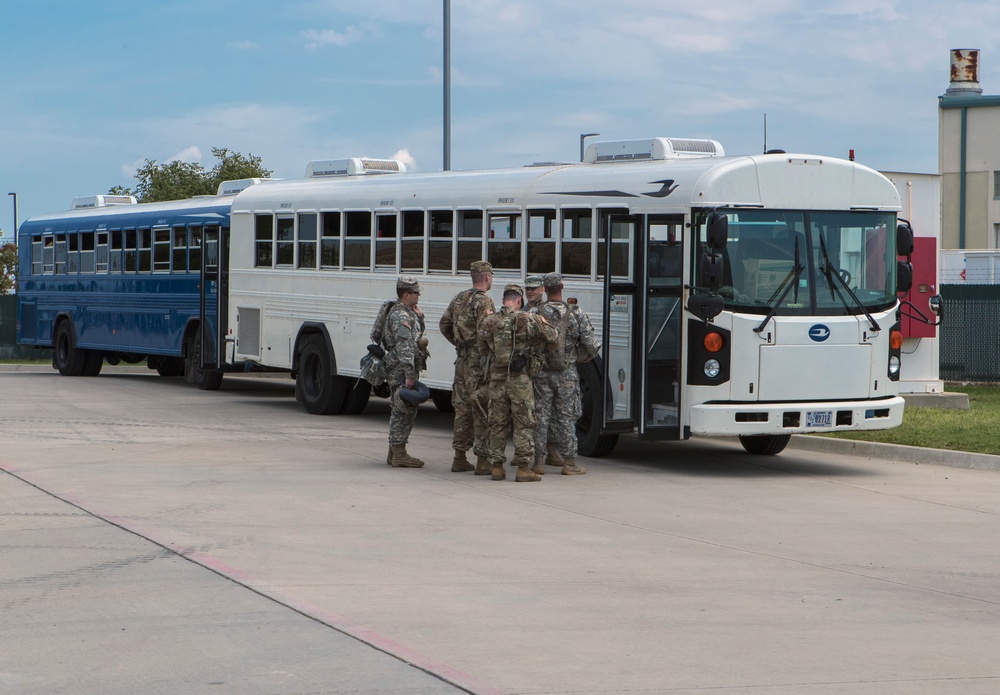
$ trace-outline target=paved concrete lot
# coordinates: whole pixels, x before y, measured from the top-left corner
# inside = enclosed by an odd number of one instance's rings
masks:
[[[751,457],[729,441],[648,444],[626,439],[607,460],[581,460],[591,473],[524,484],[450,473],[450,417],[428,407],[420,412],[410,450],[429,464],[415,471],[385,466],[387,406],[376,398],[362,416],[308,416],[293,399],[290,380],[229,377],[217,393],[140,371],[106,373],[96,378],[66,378],[44,369],[0,373],[0,693],[595,693],[832,694],[995,693],[1000,691],[1000,473],[789,449],[777,457]]]

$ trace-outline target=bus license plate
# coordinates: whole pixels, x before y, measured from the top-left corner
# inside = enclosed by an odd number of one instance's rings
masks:
[[[831,427],[833,424],[833,411],[806,411],[806,427]]]

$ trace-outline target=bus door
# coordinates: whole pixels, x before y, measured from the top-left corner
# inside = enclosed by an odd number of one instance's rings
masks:
[[[604,393],[604,430],[611,432],[632,431],[635,427],[636,368],[635,353],[638,319],[637,285],[635,276],[637,247],[642,227],[642,217],[630,214],[627,210],[599,210],[598,273],[603,276],[606,302],[602,324],[601,382]]]
[[[641,375],[638,400],[641,411],[638,433],[652,439],[679,439],[680,372],[681,341],[683,241],[684,220],[682,215],[648,215],[646,221],[643,243],[639,246],[645,253],[637,264],[644,277],[639,281],[644,288],[644,303],[642,308],[641,333],[639,368]]]
[[[211,226],[204,229],[203,261],[201,265],[200,300],[202,369],[216,369],[221,367],[225,360],[225,353],[220,354],[219,346],[226,346],[226,330],[228,311],[228,279],[229,229]]]

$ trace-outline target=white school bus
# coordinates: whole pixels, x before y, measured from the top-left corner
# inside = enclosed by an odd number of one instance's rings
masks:
[[[485,258],[495,267],[494,299],[499,302],[501,286],[531,274],[561,272],[565,293],[590,315],[604,343],[599,359],[579,365],[585,413],[577,424],[581,455],[608,455],[622,432],[635,432],[643,439],[682,440],[697,435],[736,435],[751,453],[772,454],[782,450],[792,433],[889,428],[901,423],[903,403],[897,392],[901,363],[897,290],[909,282],[910,265],[896,256],[912,247],[912,229],[896,219],[901,201],[887,178],[855,162],[803,154],[725,155],[718,141],[656,138],[590,144],[583,163],[536,165],[513,169],[417,173],[392,160],[347,159],[311,163],[303,179],[266,182],[239,193],[232,204],[230,237],[221,244],[219,328],[219,370],[249,365],[288,371],[296,379],[296,396],[311,413],[360,412],[371,396],[367,382],[358,378],[374,318],[384,300],[394,298],[397,275],[415,275],[424,289],[419,303],[427,319],[431,356],[424,380],[439,408],[449,408],[455,349],[437,331],[437,322],[455,292],[470,286],[469,263]]]

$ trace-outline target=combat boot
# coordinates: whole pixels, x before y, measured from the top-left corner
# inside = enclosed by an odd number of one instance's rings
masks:
[[[451,468],[451,472],[465,472],[474,470],[475,467],[468,462],[465,451],[456,449],[455,451],[453,463]]]
[[[405,442],[404,444],[393,445],[391,451],[391,465],[394,467],[399,467],[418,468],[424,465],[423,461],[409,455],[406,450]]]
[[[554,444],[549,443],[547,446],[547,455],[544,464],[555,467],[561,467],[565,464],[563,457],[558,452]]]
[[[504,469],[502,462],[501,464],[493,466],[492,465],[491,476],[493,480],[506,480],[506,473]]]
[[[544,469],[546,458],[545,456],[536,456],[534,465],[531,469],[533,473],[540,475],[544,475],[545,471]]]
[[[474,474],[477,475],[491,475],[493,470],[492,466],[489,462],[487,457],[482,455],[477,455],[477,461]]]
[[[531,470],[526,465],[518,468],[515,478],[515,482],[532,482],[541,480],[541,476]]]
[[[562,475],[579,475],[586,474],[587,469],[576,464],[574,457],[567,457],[563,460],[565,461],[562,471]]]

